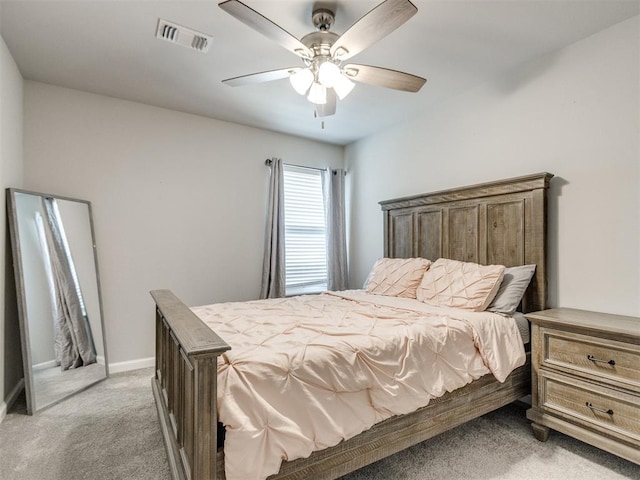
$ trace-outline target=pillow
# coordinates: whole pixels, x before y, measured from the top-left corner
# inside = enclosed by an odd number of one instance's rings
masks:
[[[535,271],[537,265],[525,265],[521,266],[511,267],[505,269],[503,280],[495,297],[486,310],[503,314],[511,316],[517,309]]]
[[[417,299],[430,305],[441,306],[477,311],[484,311],[494,298],[502,281],[505,267],[501,265],[491,265],[485,266],[473,263],[440,258],[434,262],[424,276],[420,285],[417,290]]]
[[[383,258],[376,261],[371,271],[366,286],[367,293],[408,298],[416,298],[416,290],[425,272],[431,263],[429,260],[421,258]]]

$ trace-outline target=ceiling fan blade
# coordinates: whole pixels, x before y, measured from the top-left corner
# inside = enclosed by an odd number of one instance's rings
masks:
[[[219,7],[240,21],[299,56],[304,57],[312,57],[312,53],[307,46],[306,46],[291,34],[252,8],[237,0],[228,0],[220,3]]]
[[[292,67],[283,69],[254,73],[222,80],[222,83],[231,86],[241,86],[250,85],[267,82],[289,77],[289,76],[301,69],[297,67]]]
[[[385,0],[351,26],[332,46],[330,50],[331,55],[341,60],[350,58],[389,34],[403,24],[417,12],[417,8],[408,0]]]
[[[328,88],[326,94],[326,103],[321,105],[316,105],[316,113],[318,117],[325,117],[333,115],[336,113],[337,100],[337,96],[335,92],[332,88]]]
[[[379,67],[356,64],[347,64],[342,67],[344,73],[349,79],[368,84],[399,90],[417,93],[426,82],[424,78],[403,72],[385,68]]]

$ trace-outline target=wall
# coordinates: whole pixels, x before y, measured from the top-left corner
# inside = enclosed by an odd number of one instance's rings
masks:
[[[0,186],[2,191],[0,195],[0,211],[4,219],[0,222],[0,291],[3,292],[0,310],[0,421],[4,418],[6,411],[19,392],[22,375],[22,362],[13,270],[11,259],[5,212],[6,208],[4,189],[8,187],[20,187],[22,183],[23,139],[23,79],[4,41],[0,35]]]
[[[260,286],[269,169],[264,164],[265,158],[280,157],[287,163],[339,167],[343,166],[343,148],[144,105],[28,81],[25,85],[25,182],[27,189],[90,200],[94,218],[109,363],[119,369],[141,366],[136,360],[154,356],[154,309],[149,290],[169,288],[189,305],[258,298]]]
[[[551,306],[572,307],[630,315],[640,315],[640,96],[639,91],[640,17],[635,17],[512,71],[498,79],[431,108],[420,117],[348,146],[345,153],[351,195],[350,286],[361,285],[374,261],[383,254],[382,235],[382,215],[377,201],[543,171],[555,173],[549,196],[549,302]]]

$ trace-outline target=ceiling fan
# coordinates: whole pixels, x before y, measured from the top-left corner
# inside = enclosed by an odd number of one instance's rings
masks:
[[[237,0],[225,0],[218,6],[234,17],[300,57],[304,63],[305,67],[293,67],[250,74],[226,79],[222,82],[233,87],[272,81],[288,77],[294,89],[315,105],[315,114],[320,117],[332,116],[336,111],[337,98],[342,100],[354,87],[353,81],[409,92],[418,92],[427,80],[407,73],[380,67],[343,62],[389,34],[403,24],[417,12],[417,8],[408,0],[385,0],[361,18],[341,35],[331,32],[330,28],[335,18],[334,12],[327,8],[315,8],[312,15],[312,21],[317,30],[298,39],[252,8]]]

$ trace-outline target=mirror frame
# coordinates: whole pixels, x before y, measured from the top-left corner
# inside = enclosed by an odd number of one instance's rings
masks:
[[[100,279],[98,264],[98,259],[92,210],[90,201],[52,194],[38,192],[15,188],[6,188],[6,195],[8,223],[15,280],[22,353],[27,414],[30,415],[52,406],[108,378],[109,374],[109,368]],[[53,401],[41,406],[36,405],[31,346],[27,308],[27,298],[25,289],[23,263],[18,225],[17,208],[15,197],[15,193],[40,196],[86,204],[88,208],[89,223],[94,259],[94,264],[96,275],[98,307],[100,315],[100,326],[102,330],[102,343],[104,354],[105,377],[90,382],[65,394]]]

